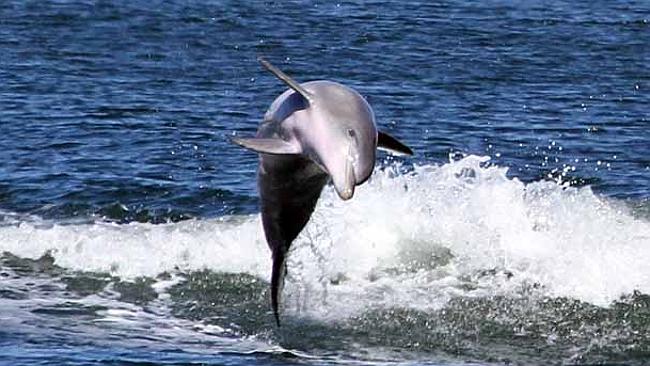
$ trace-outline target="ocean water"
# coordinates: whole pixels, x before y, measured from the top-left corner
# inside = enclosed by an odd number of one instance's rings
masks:
[[[649,364],[650,360],[650,2],[644,1],[443,1],[247,2],[225,1],[0,1],[0,365],[350,365]],[[379,126],[411,146],[417,155],[403,159],[380,154],[375,173],[350,202],[342,202],[330,187],[325,188],[313,218],[293,246],[284,294],[283,327],[275,327],[268,300],[270,255],[262,234],[255,180],[257,156],[229,143],[231,135],[251,136],[269,105],[285,88],[256,62],[262,55],[299,80],[332,79],[356,88],[373,106]]]

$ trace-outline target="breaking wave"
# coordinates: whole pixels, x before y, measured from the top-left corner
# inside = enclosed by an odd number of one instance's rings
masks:
[[[524,291],[534,291],[546,296],[571,298],[604,307],[625,295],[635,292],[650,293],[650,224],[646,218],[636,216],[621,202],[607,200],[593,193],[589,187],[575,187],[551,181],[525,183],[507,176],[507,168],[490,165],[486,157],[469,156],[446,164],[418,166],[406,173],[395,165],[377,170],[370,181],[358,189],[353,200],[346,202],[339,200],[331,187],[326,188],[310,222],[292,247],[285,296],[286,312],[325,319],[357,315],[366,309],[399,307],[418,310],[439,309],[455,297],[516,296]],[[0,228],[0,251],[32,260],[49,253],[56,265],[70,270],[107,273],[126,279],[157,276],[162,273],[187,273],[206,269],[214,272],[243,273],[266,280],[270,270],[270,256],[263,237],[259,215],[226,216],[215,219],[199,219],[166,224],[89,222],[77,224],[16,217],[4,212]]]

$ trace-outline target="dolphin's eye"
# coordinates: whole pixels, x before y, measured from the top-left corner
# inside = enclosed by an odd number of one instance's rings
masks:
[[[354,138],[356,135],[355,131],[352,129],[348,129],[347,132],[350,137]]]

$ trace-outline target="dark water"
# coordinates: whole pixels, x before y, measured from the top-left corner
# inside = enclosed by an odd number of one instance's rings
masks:
[[[100,1],[61,1],[0,1],[0,265],[0,363],[9,365],[352,364],[543,364],[610,363],[643,364],[650,362],[650,114],[650,3],[643,1],[593,2],[536,1],[360,2]],[[283,329],[274,328],[267,304],[268,254],[259,223],[255,178],[257,157],[228,143],[233,134],[252,135],[269,103],[285,88],[257,64],[256,58],[263,55],[299,80],[332,79],[356,88],[372,104],[379,125],[415,149],[416,157],[404,160],[381,155],[378,172],[350,203],[343,204],[327,189],[311,224],[295,245],[287,286]]]

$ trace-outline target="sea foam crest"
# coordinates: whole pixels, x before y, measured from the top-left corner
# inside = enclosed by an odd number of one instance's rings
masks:
[[[623,208],[594,194],[589,187],[574,188],[543,180],[527,184],[506,175],[507,168],[486,165],[487,157],[469,156],[447,164],[418,166],[410,173],[397,173],[398,169],[391,167],[376,171],[368,183],[360,187],[351,201],[342,202],[330,187],[326,188],[311,221],[292,247],[286,292],[289,309],[327,315],[341,312],[341,302],[351,312],[374,306],[440,307],[453,296],[485,296],[510,293],[529,285],[551,296],[564,296],[603,305],[635,290],[650,294],[650,222],[636,218]],[[0,251],[35,259],[49,251],[58,265],[75,270],[110,272],[126,278],[155,275],[166,272],[207,269],[232,273],[244,272],[267,279],[270,269],[270,255],[263,236],[259,215],[226,217],[158,225],[134,223],[124,225],[97,223],[75,225],[26,221],[0,227]]]
[[[55,260],[55,264],[73,270],[108,272],[126,279],[142,276],[152,277],[165,272],[210,269],[227,272],[245,272],[265,277],[269,263],[267,246],[261,236],[261,227],[258,217],[254,216],[234,216],[211,220],[194,220],[158,225],[142,223],[118,224],[101,222],[75,225],[28,221],[0,228],[0,252],[8,252],[24,258],[38,258],[48,252]]]
[[[321,272],[304,271],[298,283],[311,282],[316,289],[318,281],[339,284],[327,287],[329,299],[350,308],[351,299],[362,299],[356,306],[401,306],[427,308],[443,306],[452,296],[486,296],[519,292],[524,288],[537,288],[543,295],[571,297],[603,306],[635,290],[650,294],[650,222],[632,216],[619,204],[615,204],[595,195],[589,187],[577,188],[546,181],[525,184],[515,178],[507,178],[507,168],[486,165],[487,157],[469,156],[442,166],[421,166],[407,174],[396,174],[391,168],[376,173],[370,183],[362,187],[350,202],[340,202],[331,189],[325,192],[322,203],[296,249],[299,262],[313,261],[309,267],[319,266]],[[332,312],[340,312],[341,308],[332,307]],[[314,308],[319,304],[311,304],[305,308]]]

